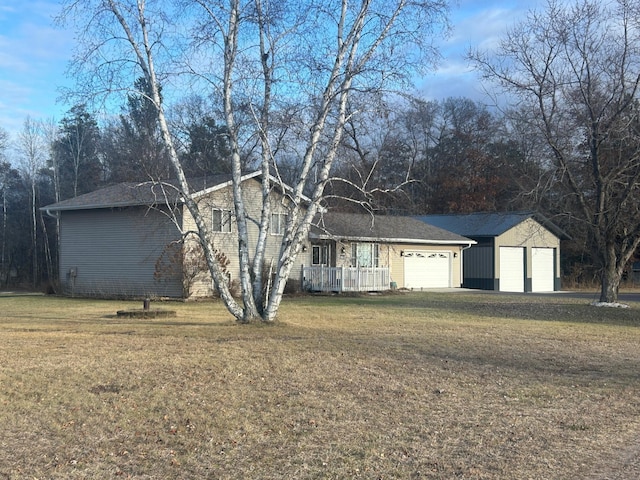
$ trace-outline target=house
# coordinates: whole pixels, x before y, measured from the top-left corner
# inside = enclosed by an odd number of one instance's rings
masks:
[[[196,231],[195,222],[181,200],[177,190],[170,185],[152,182],[139,182],[114,185],[42,208],[47,214],[60,218],[59,281],[63,292],[72,295],[137,297],[141,296],[168,297],[208,296],[213,294],[213,284],[193,234],[185,242],[182,232]],[[202,179],[192,180],[190,184],[195,198],[211,228],[217,252],[227,259],[226,274],[231,282],[239,277],[239,262],[237,258],[237,229],[233,220],[232,184],[231,175],[218,175]],[[255,219],[259,218],[262,195],[258,171],[243,177],[243,192],[249,217]],[[277,256],[282,238],[281,226],[285,210],[283,203],[276,201],[274,205],[273,219],[275,223],[267,240],[266,253],[267,259]],[[250,240],[257,238],[257,226],[250,220],[249,231]],[[275,183],[272,195],[278,199],[283,197]]]
[[[311,252],[311,266],[303,268],[303,287],[312,290],[366,290],[359,286],[359,276],[369,276],[383,285],[390,285],[397,288],[418,289],[445,287],[461,287],[462,250],[476,243],[470,239],[409,217],[329,212],[318,216],[310,232]]]
[[[560,241],[570,237],[547,219],[539,215],[528,212],[516,213],[480,213],[453,215],[427,215],[416,217],[417,219],[475,240],[477,243],[463,252],[463,287],[470,288],[511,292],[539,292],[556,291],[560,289]]]
[[[59,219],[60,229],[59,262],[59,281],[63,292],[70,295],[140,297],[208,297],[214,293],[213,284],[195,235],[183,237],[183,232],[196,231],[195,223],[175,188],[166,183],[140,182],[115,185],[41,208],[46,213]],[[364,214],[323,213],[319,216],[292,269],[289,288],[338,291],[361,291],[386,290],[393,287],[414,289],[461,286],[462,250],[476,242],[409,217],[387,217]],[[192,192],[211,228],[216,250],[225,263],[225,273],[231,283],[239,279],[238,240],[233,210],[231,176],[219,175],[190,181]],[[271,223],[265,253],[266,264],[276,261],[279,254],[286,214],[287,197],[273,181]],[[262,197],[260,171],[243,176],[243,192],[248,218],[250,253],[257,239]]]

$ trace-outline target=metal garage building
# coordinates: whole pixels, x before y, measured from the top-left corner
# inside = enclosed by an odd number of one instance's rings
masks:
[[[463,251],[463,287],[510,292],[542,292],[560,290],[560,241],[570,237],[546,218],[530,213],[477,213],[457,215],[430,215],[415,217],[427,223],[475,240],[477,244]]]

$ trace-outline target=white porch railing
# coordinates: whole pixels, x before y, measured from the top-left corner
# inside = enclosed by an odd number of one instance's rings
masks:
[[[302,271],[304,288],[311,291],[324,291],[343,292],[366,291],[381,291],[390,289],[390,272],[388,267],[335,267],[313,266],[311,267],[303,267]]]

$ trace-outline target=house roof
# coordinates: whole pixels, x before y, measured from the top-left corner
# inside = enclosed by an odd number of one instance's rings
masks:
[[[180,195],[175,182],[167,182],[148,181],[144,182],[126,182],[102,188],[85,194],[43,207],[42,210],[50,211],[80,210],[134,206],[150,206],[168,203],[173,204],[179,201]],[[208,177],[189,180],[190,188],[195,191],[201,191],[219,185],[223,185],[231,180],[231,175],[215,175]]]
[[[391,216],[383,216],[367,214],[329,212],[317,216],[310,231],[310,237],[318,239],[337,239],[353,241],[370,241],[381,240],[392,243],[454,244],[473,244],[477,242],[463,236],[416,219],[411,217]]]
[[[135,206],[152,206],[164,204],[173,204],[180,203],[181,199],[177,180],[165,182],[154,181],[122,183],[102,188],[98,190],[40,208],[48,212],[71,210],[81,210]],[[193,179],[188,179],[189,187],[195,198],[212,192],[228,186],[232,184],[232,177],[229,173]],[[269,176],[274,187],[288,190],[292,189],[273,176]],[[261,176],[261,171],[255,171],[242,176],[243,181]],[[303,201],[310,201],[306,196],[302,196]]]
[[[166,182],[152,181],[122,183],[102,188],[98,190],[43,207],[39,210],[50,212],[70,210],[81,210],[135,206],[154,206],[164,204],[172,205],[181,202],[181,197],[176,180]],[[232,174],[222,174],[192,179],[188,179],[189,187],[195,198],[232,185]],[[286,190],[292,190],[289,186],[282,183],[279,179],[270,175],[272,186]],[[258,177],[262,174],[261,171],[255,171],[242,176],[242,181]],[[303,201],[310,202],[308,198],[302,195]]]
[[[563,239],[571,238],[563,230],[541,215],[530,212],[514,212],[512,213],[483,213],[461,214],[430,215],[416,216],[415,218],[419,220],[468,237],[493,237],[501,235],[507,231],[528,219],[532,218],[549,230],[555,235]]]

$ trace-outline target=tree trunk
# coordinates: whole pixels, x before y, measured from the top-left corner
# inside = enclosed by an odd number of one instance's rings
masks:
[[[233,89],[233,75],[235,66],[238,44],[239,25],[241,20],[241,5],[239,1],[233,0],[230,4],[227,32],[224,47],[224,71],[222,88],[223,92],[223,110],[231,147],[232,187],[235,218],[238,231],[238,242],[239,274],[242,302],[242,316],[235,315],[237,320],[241,323],[249,323],[262,319],[261,312],[263,306],[258,307],[257,298],[262,298],[258,292],[254,295],[251,274],[252,270],[256,275],[261,275],[263,251],[256,251],[254,256],[255,268],[251,268],[249,249],[249,238],[246,211],[242,191],[242,163],[234,114]],[[266,226],[264,206],[260,229]],[[260,237],[264,236],[262,231]],[[261,285],[258,280],[257,285]]]
[[[618,293],[620,282],[620,278],[614,274],[608,269],[603,272],[601,284],[600,302],[607,303],[616,303],[618,299]]]
[[[47,279],[51,289],[55,289],[55,285],[57,276],[55,272],[54,264],[51,253],[50,242],[45,220],[41,212],[38,216],[39,218],[43,234],[43,245],[45,260],[46,261]]]
[[[618,295],[622,274],[622,270],[617,262],[616,253],[614,245],[607,245],[605,251],[605,263],[602,272],[601,285],[600,302],[607,303],[616,303],[618,299]]]
[[[33,276],[32,283],[34,290],[38,284],[38,249],[37,242],[38,238],[37,233],[37,220],[36,189],[35,178],[31,177],[31,210],[32,244],[33,253],[32,256],[32,262]]]
[[[2,277],[0,285],[5,286],[7,285],[9,276],[9,270],[6,263],[6,235],[8,215],[7,209],[6,186],[2,190],[3,201],[2,226],[2,242],[1,263],[0,272],[2,273]]]

